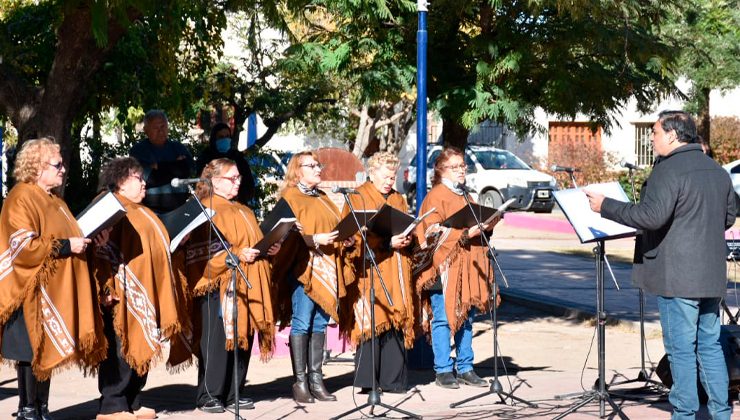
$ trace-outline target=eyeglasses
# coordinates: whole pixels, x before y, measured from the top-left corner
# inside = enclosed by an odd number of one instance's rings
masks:
[[[444,168],[447,169],[454,170],[452,171],[459,170],[463,170],[463,171],[467,169],[467,164],[460,164],[458,165],[453,166],[449,165],[445,165]]]
[[[299,166],[304,167],[305,167],[313,169],[313,170],[318,169],[320,169],[319,170],[324,168],[324,165],[319,163],[313,163],[311,164],[303,164]]]
[[[63,168],[63,161],[60,160],[59,162],[54,164],[50,162],[44,162],[58,171],[61,171]]]
[[[224,176],[217,177],[215,178],[220,178],[229,180],[230,181],[235,184],[236,183],[241,182],[242,178],[242,176],[238,175],[237,176],[229,177],[222,177]]]
[[[131,174],[130,177],[134,178],[140,181],[141,182],[146,182],[143,177],[139,174]]]

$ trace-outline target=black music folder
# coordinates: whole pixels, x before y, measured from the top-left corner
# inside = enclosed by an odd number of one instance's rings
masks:
[[[281,198],[266,216],[260,225],[260,228],[266,237],[278,224],[283,219],[295,219],[295,215],[288,203],[283,199]]]
[[[377,210],[356,210],[355,213],[357,217],[357,221],[355,219],[351,213],[344,217],[336,226],[333,230],[338,232],[337,241],[343,241],[355,234],[358,230],[357,222],[358,220],[362,227],[368,226],[370,222],[377,213]]]
[[[85,238],[93,238],[101,231],[115,224],[125,216],[126,212],[125,208],[112,192],[107,192],[96,197],[77,217],[77,222]]]
[[[476,225],[476,219],[471,211],[472,210],[467,205],[442,222],[443,227],[459,229],[465,229],[470,228]],[[482,224],[489,224],[496,218],[502,215],[509,206],[516,201],[516,198],[512,198],[507,201],[497,208],[493,208],[480,205],[476,203],[471,203],[471,206],[475,214]]]
[[[387,239],[397,235],[408,236],[425,217],[434,212],[437,208],[433,208],[418,217],[414,217],[387,204],[384,204],[373,218],[368,227],[371,231],[377,235]]]
[[[260,251],[260,256],[266,256],[268,251],[275,243],[283,241],[294,227],[296,223],[296,218],[282,218],[277,222],[269,232],[265,234],[263,238],[252,247]]]
[[[174,251],[186,235],[202,224],[207,222],[207,218],[194,198],[190,198],[181,206],[167,213],[158,215],[167,230],[170,237],[170,253]],[[215,213],[211,208],[205,208],[211,218]]]

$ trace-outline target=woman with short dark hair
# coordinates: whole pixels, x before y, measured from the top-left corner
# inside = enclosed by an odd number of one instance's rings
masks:
[[[99,286],[101,306],[105,323],[105,333],[109,343],[107,358],[101,363],[98,373],[98,386],[101,393],[98,420],[152,419],[157,416],[153,409],[142,406],[140,393],[144,386],[153,361],[162,355],[164,342],[180,334],[191,335],[191,326],[185,312],[177,310],[185,304],[178,296],[182,288],[170,255],[170,240],[166,228],[152,210],[141,204],[146,192],[142,167],[135,158],[125,157],[111,160],[103,166],[99,179],[99,190],[113,192],[126,210],[126,216],[102,235],[103,239],[96,240],[96,250],[93,262],[93,272]]]

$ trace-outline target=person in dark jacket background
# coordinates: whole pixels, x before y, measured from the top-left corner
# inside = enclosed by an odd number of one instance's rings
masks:
[[[200,174],[206,165],[213,160],[219,158],[227,158],[235,162],[242,180],[236,199],[240,203],[246,205],[255,195],[255,181],[248,162],[244,154],[238,151],[235,143],[231,137],[232,133],[230,127],[226,124],[221,122],[214,125],[211,130],[208,147],[199,155],[196,161],[196,173]]]
[[[708,410],[713,419],[730,419],[731,411],[728,401],[728,376],[720,340],[719,304],[727,288],[725,230],[734,225],[736,214],[734,191],[728,173],[702,151],[693,118],[683,111],[665,111],[660,113],[652,131],[653,151],[660,157],[645,184],[638,205],[622,202],[585,190],[592,210],[604,217],[622,224],[644,230],[631,274],[636,285],[657,296],[665,350],[670,363],[673,381],[669,399],[673,407],[673,419],[693,419],[699,408],[697,381],[697,365],[700,380],[709,397]]]

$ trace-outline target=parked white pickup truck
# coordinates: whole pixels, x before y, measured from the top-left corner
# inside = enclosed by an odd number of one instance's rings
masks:
[[[554,205],[554,198],[552,193],[556,188],[556,181],[552,176],[535,170],[530,167],[515,155],[508,151],[487,146],[476,146],[470,145],[465,150],[465,161],[467,165],[466,185],[478,194],[478,200],[481,204],[491,207],[497,207],[510,198],[518,198],[512,207],[522,210],[547,213],[551,212]],[[411,209],[415,208],[416,190],[416,158],[414,157],[409,166],[404,172],[403,188]],[[433,165],[437,157],[442,150],[442,145],[431,146],[428,152],[427,177],[427,187],[431,189],[431,181],[433,174]]]

